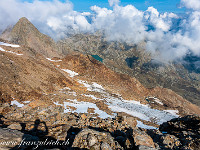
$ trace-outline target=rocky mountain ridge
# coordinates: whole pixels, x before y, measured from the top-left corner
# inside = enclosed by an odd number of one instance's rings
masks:
[[[32,135],[31,140],[45,140],[48,136],[50,139],[64,141],[68,139],[71,141],[66,147],[59,146],[58,149],[69,149],[73,147],[92,149],[146,149],[163,149],[184,148],[198,147],[198,136],[192,136],[188,143],[184,145],[185,140],[172,133],[163,133],[158,129],[161,124],[172,119],[180,116],[200,114],[200,108],[189,102],[181,96],[169,89],[158,86],[150,89],[143,86],[137,78],[126,74],[118,73],[107,67],[113,63],[102,63],[91,56],[91,54],[96,54],[102,57],[99,53],[89,53],[71,48],[65,53],[61,54],[59,52],[66,50],[65,44],[62,48],[58,43],[58,48],[46,52],[54,53],[58,53],[59,57],[50,57],[44,53],[44,49],[40,49],[36,46],[30,43],[38,41],[38,45],[44,45],[42,38],[35,41],[34,34],[38,34],[26,19],[22,18],[12,30],[12,33],[6,35],[11,38],[13,34],[17,36],[18,30],[14,30],[16,27],[21,29],[28,28],[30,37],[26,35],[27,29],[18,36],[24,38],[13,44],[12,41],[0,40],[0,97],[1,103],[0,107],[1,119],[1,125],[4,129],[0,131],[8,135],[11,131],[20,136],[22,141],[24,135]],[[140,58],[141,62],[149,60],[150,56],[146,53],[144,58]],[[199,118],[193,116],[190,118],[195,118],[197,127],[194,131],[198,131]],[[124,56],[132,53],[125,50],[129,48],[128,44],[124,49]],[[29,41],[22,44],[16,45],[16,43],[21,43],[21,41]],[[132,52],[138,52],[132,45]],[[193,134],[184,129],[189,136]],[[23,28],[23,21],[27,22]],[[173,136],[173,141],[170,140],[170,136]],[[80,47],[84,48],[84,45],[79,45]],[[143,52],[139,51],[138,56]],[[115,58],[115,52],[112,57]],[[32,27],[27,26],[28,23]],[[47,147],[39,147],[43,149]],[[162,142],[159,141],[162,137]],[[5,146],[4,148],[10,149]],[[111,61],[107,59],[107,62]]]
[[[26,18],[24,17],[20,19],[13,28],[10,28],[4,31],[1,36],[2,39],[10,41],[12,43],[21,45],[25,45],[34,49],[39,53],[44,55],[47,57],[57,57],[61,56],[61,53],[58,52],[57,49],[56,43],[53,40],[53,39],[46,35],[45,35],[38,31],[38,29]]]

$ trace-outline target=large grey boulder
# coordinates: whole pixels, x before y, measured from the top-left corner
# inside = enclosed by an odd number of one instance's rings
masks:
[[[73,143],[72,147],[74,147],[90,149],[100,150],[101,149],[107,150],[114,149],[123,149],[116,140],[115,142],[114,139],[110,134],[111,133],[104,132],[100,132],[90,129],[85,129],[81,131],[76,135],[76,136]]]

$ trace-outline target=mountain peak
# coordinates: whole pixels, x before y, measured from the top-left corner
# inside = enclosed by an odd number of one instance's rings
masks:
[[[26,22],[31,22],[25,17],[23,17],[19,19],[19,21]]]
[[[18,22],[16,23],[13,29],[17,30],[17,31],[21,29],[29,29],[30,31],[30,29],[35,32],[39,32],[37,28],[25,17],[21,17],[23,18],[20,18]]]
[[[27,37],[31,37],[33,33],[35,36],[39,36],[37,35],[41,34],[37,29],[27,18],[23,17],[24,18],[18,19],[20,20],[16,23],[11,32],[12,40],[11,40],[13,43],[25,45],[29,42],[27,42]]]
[[[23,45],[25,45],[32,48],[37,52],[46,56],[47,57],[58,57],[60,56],[57,50],[57,48],[55,42],[50,37],[46,35],[41,33],[27,18],[23,17],[19,19],[19,20],[14,26],[12,29],[7,32],[6,31],[1,35],[1,39],[2,38],[16,44]]]

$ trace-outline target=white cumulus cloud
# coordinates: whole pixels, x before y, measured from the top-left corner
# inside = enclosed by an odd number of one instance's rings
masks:
[[[182,5],[186,7],[187,8],[195,10],[200,10],[200,0],[181,0]]]
[[[110,6],[117,5],[120,3],[120,0],[108,0]]]
[[[183,57],[189,52],[191,52],[196,55],[200,55],[200,0],[181,0],[180,2],[187,10],[186,14],[180,16],[176,14],[168,12],[163,13],[159,13],[157,9],[152,6],[145,11],[140,11],[132,5],[120,6],[120,0],[108,0],[109,4],[114,7],[112,9],[104,8],[97,6],[91,6],[91,12],[83,12],[81,13],[73,10],[73,5],[70,1],[60,2],[59,0],[47,1],[35,0],[31,3],[18,0],[0,0],[0,31],[3,31],[9,25],[13,25],[22,17],[26,17],[42,32],[49,35],[55,39],[60,39],[65,37],[70,34],[90,32],[93,33],[98,30],[100,30],[104,32],[108,40],[125,42],[133,44],[137,44],[146,41],[146,50],[150,51],[155,58],[164,61],[168,61]]]

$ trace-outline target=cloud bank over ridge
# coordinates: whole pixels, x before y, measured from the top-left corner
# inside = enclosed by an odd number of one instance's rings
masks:
[[[196,55],[200,56],[200,0],[181,0],[180,2],[181,6],[186,8],[187,12],[183,15],[180,16],[176,14],[167,12],[163,13],[159,13],[154,7],[150,7],[145,11],[140,11],[132,5],[120,6],[120,0],[108,0],[110,6],[113,6],[112,9],[97,7],[99,6],[92,6],[91,9],[92,13],[88,12],[83,12],[81,13],[73,10],[73,5],[69,0],[63,3],[57,0],[49,1],[45,1],[35,0],[31,3],[26,2],[22,2],[19,0],[0,0],[0,30],[3,31],[9,25],[13,25],[22,17],[26,17],[42,32],[49,35],[55,39],[60,39],[66,37],[67,34],[84,33],[88,32],[91,33],[100,30],[104,31],[107,39],[114,41],[118,41],[136,44],[146,41],[146,50],[151,51],[155,58],[162,61],[168,61],[184,57],[189,51]]]

